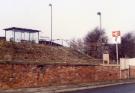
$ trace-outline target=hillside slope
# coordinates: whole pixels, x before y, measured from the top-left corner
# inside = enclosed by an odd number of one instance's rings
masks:
[[[85,55],[80,53],[80,52],[73,50],[69,48],[62,47],[58,47],[43,45],[36,44],[22,43],[3,42],[0,42],[0,60],[11,61],[26,62],[45,63],[84,63],[93,64],[97,64],[97,60],[94,59]]]

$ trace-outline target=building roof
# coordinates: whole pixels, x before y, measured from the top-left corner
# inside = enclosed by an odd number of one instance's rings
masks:
[[[40,39],[39,42],[39,44],[49,45],[56,46],[63,46],[59,44],[54,42],[43,40]]]
[[[14,27],[9,27],[11,28],[6,28],[3,30],[8,31],[13,30],[21,32],[41,32],[38,30],[36,30],[24,28]]]

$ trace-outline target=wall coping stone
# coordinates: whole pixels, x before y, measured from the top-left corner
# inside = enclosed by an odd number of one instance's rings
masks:
[[[99,66],[100,64],[87,63],[89,62],[86,63],[74,63],[60,62],[44,62],[30,61],[24,61],[26,62],[22,61],[18,61],[16,60],[12,61],[4,60],[0,60],[0,64],[22,64],[26,65],[24,64],[33,65],[57,65],[70,66]]]

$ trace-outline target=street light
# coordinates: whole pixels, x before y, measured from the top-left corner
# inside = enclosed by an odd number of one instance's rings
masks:
[[[52,42],[52,4],[49,4],[49,5],[51,9],[51,42]],[[52,44],[52,43],[51,43],[51,44]]]
[[[102,30],[102,24],[101,20],[102,22],[101,17],[101,12],[97,12],[97,15],[99,15],[99,19],[100,31]]]
[[[99,29],[101,33],[102,28],[102,24],[101,20],[102,22],[101,17],[101,12],[97,12],[97,15],[99,15]],[[102,43],[102,45],[101,50],[103,55],[104,55],[104,51],[103,47],[104,49],[103,39],[101,43]],[[104,62],[103,63],[104,65]]]

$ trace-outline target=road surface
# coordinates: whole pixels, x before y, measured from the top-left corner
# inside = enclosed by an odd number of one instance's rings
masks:
[[[63,92],[66,93],[135,93],[135,84],[126,84],[122,85],[118,85],[106,87],[100,88],[90,89],[86,90],[82,90],[71,92]]]

